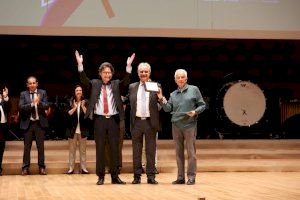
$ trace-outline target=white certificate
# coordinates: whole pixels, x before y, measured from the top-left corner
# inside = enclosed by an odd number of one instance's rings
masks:
[[[145,90],[149,92],[158,92],[159,90],[158,83],[156,82],[145,82]]]

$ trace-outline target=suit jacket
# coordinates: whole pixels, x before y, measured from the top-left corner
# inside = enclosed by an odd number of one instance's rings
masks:
[[[66,116],[68,119],[68,123],[66,132],[66,136],[69,138],[73,138],[75,133],[78,121],[77,110],[71,115],[68,114],[68,111],[72,108],[73,100],[74,99],[71,99],[69,108],[66,111]],[[81,135],[82,138],[87,137],[89,134],[89,120],[84,118],[85,114],[83,111],[82,107],[80,107],[79,119]]]
[[[33,109],[35,109],[36,108],[31,106],[32,101],[30,96],[30,92],[27,90],[20,93],[19,110],[20,108],[20,129],[26,130],[29,126],[30,122],[30,117]],[[39,95],[41,99],[40,102],[37,107],[38,108],[39,122],[42,128],[44,128],[48,127],[48,121],[46,117],[46,113],[45,110],[47,110],[49,108],[48,99],[46,91],[41,89],[37,89],[37,95]]]
[[[158,131],[160,127],[159,118],[158,98],[156,92],[150,92],[149,101],[150,120],[152,128],[154,131]],[[133,128],[136,116],[137,104],[137,94],[140,82],[136,82],[129,85],[129,99],[131,108],[130,115],[130,126],[131,130]]]
[[[3,98],[1,102],[0,103],[1,107],[2,106],[4,114],[8,122],[9,118],[8,120],[8,115],[10,110],[11,104],[9,100],[8,101],[4,101]],[[7,126],[7,122],[3,124],[0,125],[4,127],[0,129],[0,141],[4,141],[5,139],[5,128],[7,128],[8,124]],[[0,114],[0,121],[1,119],[1,112]]]
[[[90,95],[89,102],[85,116],[85,118],[93,119],[94,109],[96,104],[100,97],[101,90],[102,84],[102,80],[98,79],[94,79],[90,80],[86,75],[84,71],[80,72],[79,71],[80,79],[81,83],[90,90]],[[112,80],[110,81],[112,89],[113,97],[115,101],[119,114],[120,120],[124,120],[125,116],[125,113],[123,108],[123,104],[121,98],[120,84],[122,84],[124,89],[129,83],[130,81],[130,74],[126,72],[126,75],[122,81],[118,80]]]

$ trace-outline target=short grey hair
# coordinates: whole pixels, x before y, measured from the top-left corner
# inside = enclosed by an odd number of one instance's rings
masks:
[[[179,73],[183,73],[186,78],[187,78],[187,71],[183,69],[178,69],[175,71],[174,78],[176,78],[176,77]]]
[[[137,71],[139,71],[141,67],[146,66],[149,70],[150,74],[151,72],[151,67],[149,63],[145,62],[141,62],[138,66]]]

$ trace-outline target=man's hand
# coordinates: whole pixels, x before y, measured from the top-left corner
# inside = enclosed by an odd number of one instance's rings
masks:
[[[162,89],[160,87],[157,93],[157,95],[158,99],[162,99],[163,98]]]
[[[193,117],[197,114],[196,113],[193,109],[193,111],[187,112],[186,114],[191,117]]]
[[[131,66],[133,61],[135,57],[135,53],[134,53],[129,57],[127,59],[127,66]]]
[[[76,49],[75,54],[75,55],[77,62],[78,66],[82,66],[83,62],[83,56],[79,54],[79,53]]]
[[[38,94],[34,99],[33,103],[34,101],[34,104],[39,105],[41,98],[40,94]]]

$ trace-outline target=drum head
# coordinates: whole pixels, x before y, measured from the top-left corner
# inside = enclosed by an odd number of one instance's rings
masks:
[[[264,95],[261,89],[257,85],[252,83],[248,81],[240,81],[230,86],[225,94],[223,102],[224,111],[228,118],[235,124],[242,126],[250,126],[257,123],[263,117],[266,107],[266,100]]]

